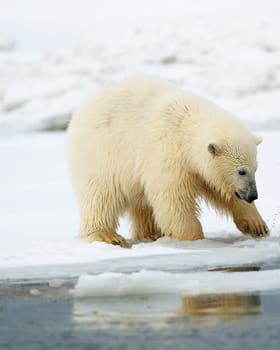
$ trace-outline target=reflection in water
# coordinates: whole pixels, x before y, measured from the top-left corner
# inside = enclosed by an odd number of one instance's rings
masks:
[[[191,324],[208,325],[214,325],[225,322],[242,322],[247,316],[261,314],[260,296],[257,294],[235,294],[223,293],[224,294],[192,295],[160,295],[140,297],[104,298],[96,298],[89,300],[75,300],[73,308],[73,321],[77,327],[100,329],[125,329],[133,327],[151,327],[156,329],[169,328],[184,328]]]
[[[175,311],[180,305],[180,296],[175,294],[171,295],[134,296],[124,297],[111,297],[105,298],[79,299],[74,301],[73,310],[73,320],[78,327],[87,328],[94,328],[107,329],[111,328],[118,329],[126,329],[132,327],[138,327],[142,325],[155,328],[165,328],[168,320],[175,316]]]
[[[243,317],[249,315],[253,315],[261,313],[260,298],[259,294],[240,294],[236,293],[232,294],[228,293],[222,294],[200,295],[188,295],[182,296],[181,302],[181,306],[177,312],[177,316],[223,316],[224,320],[239,320]]]
[[[216,271],[233,272],[243,272],[256,271],[260,271],[260,267],[258,266],[237,266],[233,267],[222,267],[208,270],[211,271]]]

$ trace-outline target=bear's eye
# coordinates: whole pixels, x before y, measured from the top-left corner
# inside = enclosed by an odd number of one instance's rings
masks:
[[[247,174],[246,170],[239,170],[238,173],[240,176],[245,176]]]

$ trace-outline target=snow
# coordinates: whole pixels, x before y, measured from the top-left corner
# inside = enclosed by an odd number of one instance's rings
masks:
[[[110,292],[108,276],[130,286],[134,276],[138,276],[137,289],[157,290],[161,277],[174,283],[173,288],[184,288],[194,279],[193,287],[206,288],[201,282],[204,277],[213,288],[222,284],[225,274],[203,271],[221,267],[271,265],[280,260],[280,213],[279,160],[276,155],[280,145],[279,91],[280,87],[280,27],[279,16],[280,4],[278,0],[256,1],[251,0],[228,2],[221,0],[187,2],[183,0],[153,1],[105,0],[97,4],[91,0],[69,1],[0,0],[0,165],[0,280],[42,278],[50,280],[50,286],[55,286],[68,277],[77,277],[86,272],[94,274],[109,273],[100,276],[103,284],[96,284],[105,294]],[[259,147],[259,168],[257,174],[259,197],[257,204],[271,231],[270,237],[258,239],[242,236],[231,222],[219,217],[210,208],[204,208],[202,219],[206,239],[195,242],[177,242],[164,237],[155,242],[132,242],[130,250],[101,243],[88,244],[78,239],[79,214],[69,179],[65,146],[65,133],[61,132],[66,126],[73,110],[90,95],[139,71],[167,79],[182,87],[207,97],[239,116],[251,128],[265,139]],[[236,286],[252,287],[244,278],[263,281],[263,288],[277,288],[278,270],[269,272],[263,271],[235,277]],[[118,232],[129,238],[129,223],[123,217]],[[97,276],[89,275],[78,280],[89,284],[90,293],[95,293],[92,282]]]
[[[152,1],[147,0],[131,2],[127,0],[107,0],[98,5],[90,0],[74,1],[50,1],[42,3],[35,0],[27,0],[23,2],[11,0],[1,7],[0,18],[1,25],[0,36],[0,129],[2,133],[36,130],[64,129],[74,108],[99,89],[139,72],[155,75],[172,81],[178,85],[206,96],[242,118],[251,127],[261,130],[264,126],[274,129],[280,129],[278,101],[280,85],[280,42],[279,38],[280,24],[278,18],[280,3],[276,0],[261,1],[243,0],[226,3],[222,0],[187,2],[182,0]]]
[[[271,229],[271,236],[263,239],[254,239],[240,235],[233,223],[215,215],[213,210],[205,207],[202,218],[206,239],[195,242],[181,242],[163,238],[155,242],[133,242],[132,248],[126,249],[101,243],[89,244],[78,239],[79,214],[69,177],[65,148],[66,135],[62,133],[37,133],[28,135],[16,135],[0,138],[0,149],[1,168],[0,177],[0,233],[0,279],[9,278],[44,278],[78,276],[84,272],[123,271],[137,271],[141,268],[163,270],[194,270],[209,269],[223,266],[254,265],[276,261],[280,258],[280,240],[279,201],[280,189],[277,185],[280,163],[275,157],[275,150],[280,148],[280,133],[262,133],[263,142],[259,147],[259,168],[257,175],[259,194],[258,207]],[[119,232],[129,238],[129,224],[124,217],[119,228]]]
[[[143,270],[130,274],[105,272],[99,275],[91,275],[85,274],[80,277],[76,285],[73,293],[76,298],[104,297],[137,296],[180,293],[189,295],[194,294],[233,293],[237,292],[241,293],[280,290],[280,269],[268,271],[238,272],[234,272],[234,276],[231,274],[223,272],[172,273],[160,271],[151,271]]]

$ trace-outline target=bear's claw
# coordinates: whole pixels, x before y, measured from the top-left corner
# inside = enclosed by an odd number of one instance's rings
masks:
[[[238,228],[243,234],[250,235],[255,238],[262,237],[269,235],[269,230],[267,226],[263,220],[261,218],[257,217],[247,217],[246,219],[236,220],[235,221],[236,225]]]
[[[253,237],[263,237],[267,235],[269,235],[269,230],[265,223],[260,226],[254,228],[250,225],[246,224],[244,226],[244,231],[242,230],[243,233],[251,235]]]
[[[114,232],[100,231],[93,231],[95,232],[88,233],[86,239],[89,243],[96,242],[96,241],[103,242],[115,245],[119,245],[122,247],[128,248],[129,246],[125,238],[118,234]]]

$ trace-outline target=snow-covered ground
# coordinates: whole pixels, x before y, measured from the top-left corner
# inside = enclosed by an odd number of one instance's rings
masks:
[[[226,2],[222,0],[202,1],[186,1],[182,0],[158,1],[103,0],[102,2],[86,0],[74,1],[0,0],[0,194],[0,279],[38,277],[77,276],[85,272],[155,270],[187,270],[208,269],[225,266],[256,265],[280,259],[280,189],[279,185],[280,163],[277,152],[280,148],[280,114],[279,110],[280,84],[280,23],[279,18],[280,4],[278,0],[257,1],[250,0]],[[129,250],[96,242],[91,245],[77,239],[79,216],[69,180],[66,157],[64,132],[41,132],[64,129],[74,108],[101,88],[140,72],[159,76],[207,97],[239,116],[251,128],[265,138],[259,149],[259,169],[257,175],[259,198],[257,205],[271,229],[271,237],[257,240],[242,236],[231,222],[216,216],[210,209],[205,208],[202,218],[206,239],[198,242],[178,242],[163,238],[155,242],[136,243]],[[129,238],[129,223],[122,218],[119,231]]]
[[[99,268],[103,266],[104,270],[140,270],[141,268],[171,270],[187,270],[249,264],[258,264],[280,258],[280,205],[278,201],[280,189],[277,185],[280,171],[280,163],[275,156],[275,150],[280,148],[280,133],[263,133],[264,141],[259,147],[259,169],[257,175],[259,194],[258,207],[271,229],[271,236],[263,239],[253,239],[242,236],[231,222],[216,216],[214,212],[205,207],[202,219],[205,233],[207,239],[195,242],[179,242],[164,238],[157,241],[134,244],[130,250],[101,243],[88,244],[78,239],[79,214],[70,183],[66,158],[65,133],[38,133],[27,135],[1,137],[0,144],[1,171],[0,176],[0,209],[1,213],[0,228],[0,279],[15,276],[25,277],[32,276],[61,276],[77,274]],[[129,238],[129,223],[124,218],[118,231]],[[72,266],[79,263],[79,269]]]

